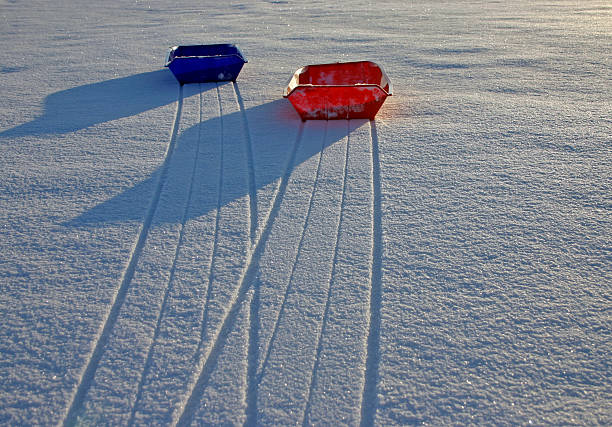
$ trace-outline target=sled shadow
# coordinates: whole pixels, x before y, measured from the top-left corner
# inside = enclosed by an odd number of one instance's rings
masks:
[[[185,130],[179,134],[164,180],[152,225],[166,223],[177,223],[203,215],[217,208],[218,203],[223,206],[250,193],[245,184],[248,168],[247,162],[224,167],[222,181],[242,183],[235,186],[226,186],[219,200],[218,185],[220,178],[220,142],[221,128],[224,136],[224,156],[228,156],[228,151],[247,141],[243,138],[233,142],[230,138],[232,130],[243,136],[243,113],[239,111],[219,118],[206,120]],[[281,99],[246,110],[249,124],[255,166],[254,171],[256,191],[276,181],[283,176],[299,132],[300,120],[287,100]],[[160,166],[156,171],[143,181],[63,224],[71,227],[92,226],[130,221],[143,221],[164,167]],[[295,167],[347,135],[351,131],[362,125],[366,120],[318,121],[305,123],[308,130],[303,132],[293,165]],[[193,177],[194,183],[190,206],[186,214],[183,208]],[[194,157],[197,150],[199,165],[193,175]]]
[[[95,83],[76,87],[54,93],[46,97],[44,103],[44,111],[41,116],[31,121],[0,132],[0,138],[8,138],[32,135],[43,135],[62,134],[77,131],[93,125],[139,114],[145,111],[175,102],[177,98],[178,86],[173,76],[169,71],[164,69]]]

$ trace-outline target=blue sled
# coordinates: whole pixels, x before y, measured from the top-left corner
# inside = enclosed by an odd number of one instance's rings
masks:
[[[244,64],[248,62],[238,47],[232,44],[212,44],[210,45],[201,45],[175,46],[170,49],[165,66],[169,68],[181,85],[187,83],[193,83],[227,81],[235,81]]]

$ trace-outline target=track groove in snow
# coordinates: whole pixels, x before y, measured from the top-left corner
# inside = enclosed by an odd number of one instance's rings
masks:
[[[98,336],[94,340],[93,350],[72,398],[63,421],[63,425],[72,425],[76,420],[77,412],[80,408],[93,379],[110,334],[114,327],[131,282],[149,231],[155,213],[159,202],[161,193],[166,179],[168,168],[175,146],[180,121],[183,102],[183,89],[181,85],[178,90],[177,104],[169,141],[153,196],[138,237],[131,253],[121,281],[113,300],[109,311]]]
[[[371,155],[372,147],[367,120],[350,120],[346,145],[344,183],[336,187],[341,197],[341,210],[336,247],[333,259],[333,273],[330,280],[331,284],[323,304],[318,305],[324,325],[320,324],[319,335],[312,340],[318,341],[316,349],[311,350],[315,356],[310,383],[306,425],[332,424],[359,425],[363,387],[367,334],[372,252],[372,222]],[[343,161],[338,157],[336,161],[340,165]],[[333,240],[330,232],[329,241]]]
[[[179,405],[177,411],[172,415],[173,420],[172,424],[180,426],[189,425],[192,421],[198,409],[200,402],[200,397],[203,393],[214,370],[220,355],[227,340],[233,329],[256,274],[259,260],[263,252],[273,224],[282,203],[289,178],[293,169],[297,148],[302,138],[303,130],[303,125],[301,125],[291,155],[277,191],[274,196],[274,201],[269,215],[264,225],[261,234],[250,252],[248,252],[245,267],[239,281],[239,286],[231,301],[229,308],[223,316],[219,327],[211,338],[211,343],[207,351],[205,350],[202,358],[194,372],[196,379],[185,397]],[[247,383],[247,394],[250,386]]]
[[[350,121],[347,120],[347,139],[344,162],[342,192],[340,205],[339,218],[335,235],[334,252],[331,268],[330,278],[327,289],[327,293],[322,323],[317,339],[315,360],[311,375],[310,383],[306,399],[306,404],[302,419],[302,425],[305,427],[311,424],[309,418],[312,404],[311,399],[316,383],[316,377],[320,361],[322,350],[322,337],[326,330],[327,323],[329,319],[329,314],[333,283],[336,277],[336,269],[338,265],[338,249],[344,214],[344,210],[346,197],[347,181],[347,170],[349,162],[350,134]]]
[[[193,191],[188,212],[188,220],[185,227],[183,246],[177,260],[175,281],[168,295],[168,304],[163,313],[158,340],[154,344],[150,371],[143,381],[142,398],[134,411],[134,424],[171,423],[171,411],[176,408],[182,395],[186,392],[185,387],[191,377],[191,372],[196,362],[197,348],[200,342],[204,297],[210,273],[218,213],[217,207],[219,195],[218,181],[221,174],[221,119],[219,115],[220,105],[219,94],[214,83],[204,85],[201,92],[200,117],[196,124],[185,131],[182,139],[191,137],[197,133],[199,155],[196,162],[197,168],[193,181]]]
[[[257,417],[257,365],[259,357],[259,324],[260,320],[259,316],[260,302],[260,285],[256,282],[253,287],[253,293],[250,305],[248,340],[247,364],[247,384],[245,400],[246,400],[246,420],[245,425],[255,425]]]
[[[208,314],[212,293],[214,269],[218,251],[219,229],[223,192],[223,179],[225,171],[224,164],[224,149],[225,141],[223,125],[223,109],[221,99],[221,95],[218,83],[216,85],[217,97],[219,110],[220,132],[220,171],[218,179],[218,193],[216,209],[214,234],[212,248],[213,248],[208,271],[206,291],[206,296],[203,307],[203,314],[199,342],[196,354],[200,354],[205,343],[205,339],[206,327],[208,323]]]
[[[194,171],[199,143],[198,124],[200,120],[200,96],[192,96],[198,94],[198,86],[190,86],[183,89],[183,107],[178,128],[178,139],[167,169],[167,175],[160,193],[158,205],[151,221],[150,229],[135,268],[133,277],[106,343],[96,370],[77,413],[76,423],[93,423],[126,424],[135,413],[133,407],[146,374],[147,364],[153,361],[148,355],[154,347],[160,329],[160,320],[166,307],[163,302],[174,283],[181,242],[186,234],[180,230],[185,227],[180,220],[185,217],[189,206],[190,191],[195,187],[190,184],[194,177]]]
[[[173,259],[168,281],[162,302],[161,309],[158,315],[152,341],[148,349],[144,368],[139,381],[135,401],[131,411],[127,426],[133,426],[135,414],[142,395],[143,383],[150,371],[154,346],[157,341],[160,332],[162,319],[163,315],[167,309],[168,300],[172,283],[173,283],[180,251],[183,242],[188,214],[192,199],[195,179],[195,174],[197,169],[201,143],[201,128],[200,124],[202,120],[202,104],[201,85],[198,84],[199,114],[196,152],[190,179],[187,202],[184,207],[178,241]]]
[[[320,149],[320,163],[316,177],[303,182],[294,192],[312,192],[309,202],[300,201],[299,207],[309,206],[307,221],[293,212],[285,212],[296,221],[271,241],[271,253],[283,253],[292,260],[292,256],[287,251],[294,243],[299,249],[295,264],[288,266],[284,260],[281,267],[290,269],[287,279],[262,277],[270,285],[286,295],[283,302],[268,293],[268,326],[262,329],[275,329],[274,340],[270,338],[258,390],[258,424],[278,424],[288,417],[297,424],[302,420],[316,355],[316,342],[321,326],[328,286],[330,281],[335,248],[335,242],[340,214],[346,144],[346,122],[309,122],[312,134],[309,144],[312,148],[323,137],[323,144]],[[303,172],[314,173],[312,161]],[[295,242],[294,234],[299,230],[299,241]],[[282,307],[276,315],[274,305]],[[294,210],[297,205],[286,207]],[[276,263],[273,257],[267,261]],[[282,288],[283,281],[287,288]]]
[[[227,84],[217,84],[222,132],[222,164],[218,212],[218,221],[212,260],[212,268],[210,273],[201,328],[200,343],[196,352],[197,363],[191,382],[193,388],[187,397],[188,417],[193,418],[210,379],[210,375],[216,364],[209,364],[208,354],[213,354],[213,361],[223,350],[222,346],[217,346],[219,328],[223,328],[224,320],[236,298],[236,294],[240,294],[240,285],[251,254],[251,249],[248,156],[248,140],[244,134],[243,118],[233,89]],[[231,324],[223,338],[227,339],[232,332]],[[239,310],[234,314],[238,316]]]
[[[247,150],[248,175],[249,181],[249,195],[250,217],[250,230],[251,244],[255,245],[258,221],[257,196],[255,177],[255,167],[253,153],[253,146],[251,132],[248,123],[248,119],[245,108],[243,99],[240,93],[239,87],[235,81],[233,81],[232,85],[234,92],[241,114],[243,122],[246,146]]]
[[[369,330],[367,340],[367,350],[365,376],[361,410],[361,427],[369,426],[374,424],[377,407],[377,393],[378,375],[380,355],[380,328],[381,318],[380,312],[382,301],[382,221],[380,164],[378,135],[375,120],[370,120],[370,132],[372,152],[371,161],[372,191],[373,195],[372,202],[373,219],[372,224],[372,257],[370,287],[371,286],[369,312]]]
[[[247,359],[248,363],[247,376],[247,394],[246,398],[247,404],[245,425],[255,425],[257,418],[257,389],[259,381],[258,370],[258,364],[260,352],[259,347],[260,297],[261,289],[259,281],[255,280],[253,286],[253,298],[251,302],[251,308],[249,332],[249,345]],[[292,172],[293,172],[295,165],[296,154],[302,140],[304,131],[304,123],[301,122],[285,169],[273,195],[273,203],[264,224],[268,234],[271,230],[272,224],[269,218],[274,218],[279,214],[280,206],[282,201]]]
[[[313,207],[313,198],[316,188],[320,172],[322,154],[325,141],[325,132],[321,142],[321,151],[319,152],[313,188],[308,201],[308,208],[296,252],[293,260],[293,264],[287,285],[285,289],[282,301],[272,329],[272,334],[265,352],[266,353],[256,382],[259,384],[265,372],[270,357],[271,351],[279,329],[280,320],[284,312],[288,296],[291,289],[291,286],[296,269],[297,263],[303,244],[306,230]],[[327,130],[327,121],[325,124]]]

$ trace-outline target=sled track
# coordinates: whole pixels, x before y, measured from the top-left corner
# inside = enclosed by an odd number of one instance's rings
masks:
[[[250,306],[249,321],[249,331],[247,357],[247,378],[246,401],[246,419],[245,426],[256,425],[257,417],[257,365],[259,358],[259,353],[258,349],[259,341],[259,320],[260,298],[260,288],[258,283],[253,288],[253,294]]]
[[[258,268],[258,264],[269,237],[274,220],[278,214],[286,189],[288,181],[294,166],[297,149],[301,140],[303,131],[303,124],[301,124],[289,159],[277,190],[274,195],[274,199],[270,213],[266,220],[261,232],[247,256],[245,267],[241,275],[239,286],[233,297],[229,307],[222,320],[221,325],[215,333],[208,351],[203,357],[195,371],[195,380],[186,397],[179,406],[179,411],[173,415],[173,424],[179,426],[186,426],[190,424],[198,408],[199,400],[217,363],[218,358],[226,342],[239,315],[240,310],[247,296]],[[247,386],[247,392],[253,387],[250,382]],[[202,351],[202,342],[198,351]],[[247,397],[247,401],[252,402],[251,398]],[[255,321],[251,317],[250,322]]]
[[[309,339],[312,344],[310,366],[302,372],[304,399],[294,421],[306,426],[321,416],[320,402],[324,395],[318,393],[325,389],[329,338],[337,332],[334,310],[347,274],[343,266],[347,247],[356,242],[349,236],[357,212],[369,212],[371,220],[358,222],[362,231],[368,231],[359,242],[363,275],[362,316],[358,322],[363,340],[355,340],[352,354],[361,354],[349,377],[357,380],[352,408],[362,426],[374,424],[377,406],[379,359],[380,359],[381,256],[382,256],[381,192],[378,137],[375,121],[363,122],[365,126],[352,143],[351,121],[347,121],[346,132],[325,122],[310,140],[301,122],[285,162],[279,165],[269,209],[263,209],[259,219],[252,138],[246,112],[237,84],[223,88],[216,84],[216,96],[212,95],[205,105],[201,88],[198,92],[199,103],[187,104],[189,95],[180,87],[167,150],[158,174],[151,202],[122,276],[121,281],[61,425],[75,425],[90,403],[90,395],[95,396],[98,373],[112,354],[105,350],[113,347],[115,329],[122,330],[120,311],[132,304],[130,296],[138,280],[138,263],[147,262],[147,240],[155,240],[155,223],[163,210],[166,191],[164,188],[174,181],[174,164],[184,155],[178,140],[190,112],[198,124],[192,139],[198,143],[190,154],[193,164],[184,169],[182,192],[185,201],[181,211],[177,209],[176,238],[172,246],[168,246],[165,281],[159,284],[156,300],[160,305],[157,313],[150,318],[150,330],[147,334],[152,339],[142,345],[142,359],[139,372],[134,372],[123,421],[131,427],[149,404],[149,382],[156,366],[158,345],[163,345],[165,315],[173,304],[175,282],[180,280],[184,247],[190,239],[190,213],[197,198],[198,158],[205,159],[202,139],[206,136],[202,122],[206,105],[218,114],[219,129],[218,159],[220,168],[218,177],[215,171],[216,192],[210,192],[209,262],[202,265],[201,295],[195,300],[201,317],[194,319],[194,351],[182,389],[166,415],[170,425],[190,425],[196,418],[238,324],[246,347],[241,357],[245,370],[239,377],[246,382],[237,390],[243,397],[244,425],[256,425],[260,416],[266,417],[268,400],[260,391],[268,386],[268,379],[277,375],[270,371],[275,362],[276,350],[288,344],[284,341],[284,317],[293,316],[292,296],[302,282],[300,257],[308,257],[312,251],[312,236],[325,230],[326,267],[320,281],[320,305],[315,306],[319,320]],[[240,227],[245,247],[221,306],[219,308],[214,283],[227,283],[215,279],[215,270],[224,266],[223,212],[227,195],[223,186],[229,186],[231,179],[225,176],[230,163],[233,139],[229,140],[238,128],[242,162],[246,162],[243,176],[244,196]],[[292,254],[285,258],[285,276],[276,289],[274,312],[267,314],[267,290],[260,289],[260,266],[267,265],[267,254],[278,237],[274,223],[279,217],[285,222],[284,200],[293,207],[293,175],[305,152],[309,157],[309,189],[301,193],[299,223],[293,222]],[[320,208],[328,204],[318,195],[330,194],[328,189],[333,188],[334,222],[316,232]],[[359,181],[358,187],[369,192],[369,200],[355,206],[351,189]],[[334,174],[327,174],[331,153],[328,146],[341,139],[344,146],[335,150]],[[333,175],[336,183],[332,188],[328,180]],[[268,323],[262,331],[261,321]]]
[[[380,164],[378,135],[375,120],[369,121],[372,146],[372,190],[373,194],[372,203],[372,250],[371,283],[369,314],[369,330],[367,340],[367,349],[364,386],[361,410],[361,427],[373,426],[377,407],[377,390],[380,354],[380,339],[382,292],[382,221]]]
[[[232,84],[237,102],[241,113],[246,141],[247,154],[248,174],[249,199],[250,217],[250,233],[251,245],[255,244],[258,220],[257,195],[255,177],[255,169],[253,153],[252,140],[245,107],[244,102],[237,84],[234,80]]]
[[[198,159],[200,154],[201,134],[201,126],[198,124],[198,131],[196,152],[190,179],[187,202],[185,204],[184,210],[181,221],[178,241],[176,246],[168,281],[165,291],[160,311],[159,311],[153,336],[151,343],[148,349],[145,364],[140,379],[136,396],[127,425],[131,427],[134,423],[136,412],[142,396],[144,382],[148,375],[151,368],[153,352],[154,347],[159,337],[163,315],[167,308],[168,300],[170,291],[175,275],[177,262],[184,237],[186,223],[194,189],[195,174],[197,169]],[[202,95],[200,90],[198,95],[199,97],[199,121],[201,124],[202,118]]]
[[[223,127],[223,109],[221,99],[221,95],[218,83],[216,87],[219,110],[220,130],[220,157],[219,162],[220,166],[220,170],[218,182],[218,190],[215,219],[215,225],[213,241],[212,253],[208,269],[206,293],[204,304],[203,315],[201,327],[199,344],[195,354],[198,355],[201,353],[205,341],[206,327],[208,320],[208,312],[212,295],[213,277],[213,273],[217,256],[219,243],[219,228],[220,221],[223,191],[223,184],[224,170],[223,163],[225,139]]]
[[[345,158],[344,162],[342,192],[340,207],[339,218],[335,236],[334,251],[331,267],[331,271],[323,317],[321,328],[318,335],[317,341],[315,361],[311,375],[309,388],[306,400],[306,404],[301,424],[305,427],[310,425],[311,397],[316,384],[316,376],[320,363],[322,348],[322,338],[325,332],[329,318],[330,307],[332,292],[332,287],[336,277],[336,269],[338,258],[338,249],[345,211],[345,206],[347,183],[347,174],[349,158],[350,142],[350,130],[349,125],[350,123],[347,119],[347,140]]]
[[[108,340],[117,320],[120,309],[124,302],[140,256],[148,235],[155,212],[159,203],[161,192],[167,177],[169,164],[175,147],[181,115],[183,102],[183,87],[179,85],[176,110],[169,141],[153,195],[142,226],[135,244],[130,254],[128,262],[123,272],[120,284],[113,298],[111,306],[100,330],[94,341],[93,349],[86,366],[79,380],[77,387],[62,423],[65,427],[72,425],[76,422],[76,415],[83,402],[86,393],[91,384]]]
[[[321,149],[318,155],[317,168],[312,192],[309,198],[309,205],[297,250],[293,261],[293,265],[292,269],[279,311],[276,317],[271,337],[267,348],[265,357],[261,368],[261,372],[258,374],[256,382],[259,383],[263,377],[271,355],[271,351],[279,329],[280,319],[282,318],[295,273],[299,257],[302,250],[306,231],[311,213],[313,208],[313,200],[320,174],[322,152],[325,142],[325,136],[324,134],[321,144]]]
[[[257,370],[259,358],[259,327],[260,291],[259,282],[255,282],[250,308],[250,323],[249,327],[247,361],[247,371],[246,420],[245,425],[256,425],[257,417],[257,391],[261,376],[258,375]],[[283,198],[278,198],[279,193],[284,194],[291,174],[295,165],[294,163],[297,151],[301,142],[305,123],[301,123],[290,157],[283,176],[273,195],[273,208],[269,213],[265,221],[266,227],[270,228],[272,225],[270,218],[272,214],[277,215]]]

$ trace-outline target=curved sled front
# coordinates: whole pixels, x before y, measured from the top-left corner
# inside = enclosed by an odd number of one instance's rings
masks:
[[[316,119],[330,120],[339,119],[355,119],[360,118],[373,119],[387,97],[392,95],[392,86],[382,67],[370,61],[312,65],[305,66],[296,71],[285,90],[283,96],[289,100],[303,120]]]
[[[238,47],[232,44],[212,44],[210,45],[201,45],[175,46],[170,49],[165,66],[170,69],[180,84],[193,83],[227,81],[235,81],[243,66],[247,61]]]

